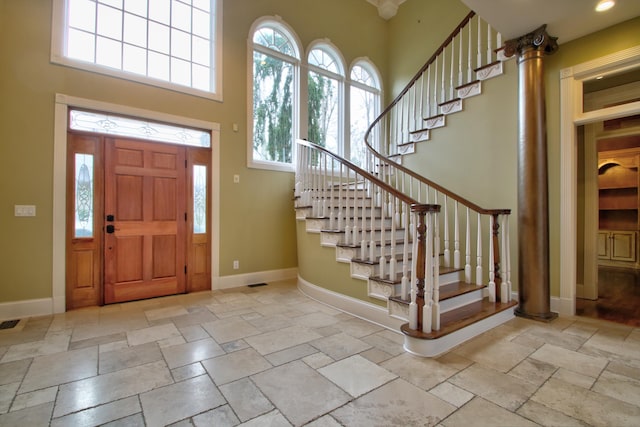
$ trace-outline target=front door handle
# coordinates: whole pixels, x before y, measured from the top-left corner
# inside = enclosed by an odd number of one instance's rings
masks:
[[[108,215],[106,215],[106,221],[111,222],[113,222],[115,218],[114,219],[114,215],[110,214]]]
[[[106,226],[106,233],[111,234],[113,234],[115,231],[115,226],[110,224]]]

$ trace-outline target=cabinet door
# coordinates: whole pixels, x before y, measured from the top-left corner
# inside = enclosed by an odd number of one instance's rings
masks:
[[[616,232],[611,232],[611,259],[621,261],[635,261],[636,255],[635,232],[614,231]]]
[[[610,233],[606,231],[599,231],[597,237],[597,254],[599,259],[610,259]]]

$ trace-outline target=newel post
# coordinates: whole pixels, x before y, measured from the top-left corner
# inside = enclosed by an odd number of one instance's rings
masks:
[[[425,221],[428,210],[428,205],[414,204],[411,207],[411,211],[415,213],[417,220],[415,237],[417,240],[417,253],[413,255],[416,256],[416,280],[415,284],[416,290],[417,318],[417,330],[421,331],[423,327],[423,314],[425,290],[426,251],[426,236],[427,226]]]
[[[558,314],[550,312],[549,235],[547,143],[546,114],[546,105],[544,81],[544,57],[555,52],[558,46],[555,38],[548,35],[545,24],[536,30],[517,39],[507,41],[505,45],[505,55],[511,56],[517,53],[519,74],[518,189],[519,270],[518,268],[519,305],[515,312],[519,316],[545,321],[555,318]]]

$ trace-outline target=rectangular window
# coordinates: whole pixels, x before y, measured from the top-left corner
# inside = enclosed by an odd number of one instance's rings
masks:
[[[93,201],[94,191],[94,156],[90,154],[75,153],[75,203],[74,208],[75,212],[74,229],[74,238],[89,238],[93,237],[94,209]]]
[[[52,62],[155,85],[214,99],[220,99],[221,85],[221,44],[219,28],[222,0],[54,0],[54,13],[52,29]]]
[[[193,172],[193,234],[205,234],[207,231],[206,216],[207,198],[207,167],[203,165],[193,165]]]

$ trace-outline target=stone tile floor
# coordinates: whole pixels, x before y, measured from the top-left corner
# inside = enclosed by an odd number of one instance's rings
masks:
[[[586,318],[560,318],[549,324],[517,318],[434,359],[419,358],[403,352],[401,335],[311,300],[298,292],[292,280],[261,287],[198,293],[73,311],[63,314],[22,320],[14,329],[0,331],[0,426],[164,426],[300,426],[535,426],[640,426],[640,329]]]

